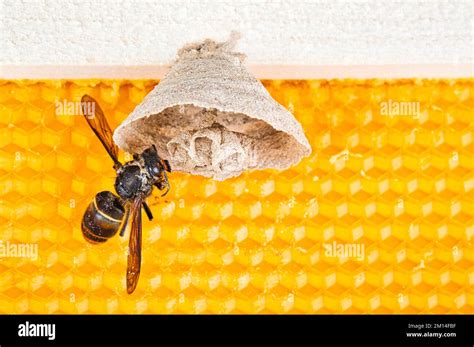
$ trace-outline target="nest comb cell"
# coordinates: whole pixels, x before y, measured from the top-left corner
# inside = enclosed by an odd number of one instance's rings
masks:
[[[131,153],[138,153],[154,144],[162,158],[168,159],[173,170],[222,180],[239,175],[246,170],[273,168],[282,170],[292,166],[311,153],[311,148],[301,126],[292,114],[274,100],[259,81],[248,72],[243,64],[245,55],[232,51],[239,35],[233,34],[228,42],[220,43],[209,40],[187,45],[178,51],[178,57],[165,77],[144,99],[115,131],[113,136],[114,140],[120,148]]]

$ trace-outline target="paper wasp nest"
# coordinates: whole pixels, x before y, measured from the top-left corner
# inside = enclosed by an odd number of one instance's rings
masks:
[[[243,65],[244,55],[231,51],[238,37],[234,33],[228,42],[220,43],[208,40],[199,43],[186,45],[178,53],[178,58],[167,75],[144,99],[114,132],[114,140],[120,148],[132,153],[139,152],[155,143],[161,157],[170,161],[173,170],[196,174],[221,180],[240,175],[244,170],[269,168],[284,169],[298,162],[311,153],[311,148],[300,125],[292,114],[274,100],[259,81],[252,76]]]

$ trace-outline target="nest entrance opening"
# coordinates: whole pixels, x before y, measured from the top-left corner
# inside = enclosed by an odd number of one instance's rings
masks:
[[[266,122],[241,113],[232,113],[190,105],[177,105],[168,108],[157,114],[142,118],[133,122],[134,129],[141,135],[128,144],[136,150],[143,150],[153,143],[157,148],[161,157],[172,158],[173,170],[195,173],[220,180],[236,176],[246,170],[251,169],[265,168],[271,164],[276,165],[283,159],[278,153],[286,148],[290,152],[294,152],[296,143],[293,137],[281,131],[276,130]],[[281,165],[285,167],[294,163],[288,162]]]

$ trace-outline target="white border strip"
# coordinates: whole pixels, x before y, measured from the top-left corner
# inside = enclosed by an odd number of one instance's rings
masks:
[[[318,66],[296,65],[251,65],[247,67],[258,79],[343,79],[347,78],[356,79],[385,78],[472,78],[474,74],[474,65],[470,64],[453,65],[449,64],[417,64],[412,65],[322,65]],[[86,66],[28,66],[2,65],[0,69],[0,79],[86,79],[90,78],[107,79],[159,79],[163,78],[170,66],[159,65],[155,66]]]

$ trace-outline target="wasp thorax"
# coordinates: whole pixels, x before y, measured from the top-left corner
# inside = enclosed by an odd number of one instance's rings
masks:
[[[144,181],[144,173],[139,165],[139,162],[131,161],[133,162],[126,163],[123,167],[118,170],[116,179],[115,184],[115,188],[118,195],[124,199],[131,199],[135,198],[142,188]]]
[[[119,198],[109,191],[102,191],[96,195],[94,199],[87,208],[84,215],[81,226],[84,238],[88,241],[94,243],[101,243],[114,236],[119,229],[125,214],[125,210]]]

